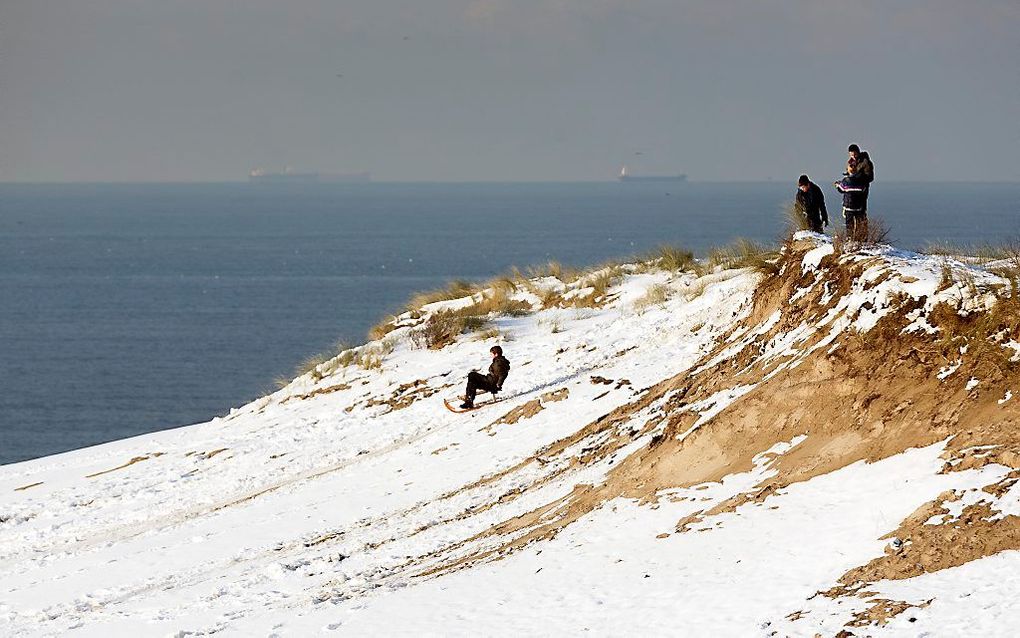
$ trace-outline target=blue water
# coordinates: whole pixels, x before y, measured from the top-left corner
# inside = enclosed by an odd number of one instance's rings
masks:
[[[0,185],[0,464],[211,418],[260,395],[306,356],[326,349],[338,339],[358,342],[380,317],[398,308],[415,291],[439,287],[452,278],[487,278],[509,268],[553,260],[578,267],[643,251],[668,241],[702,251],[741,236],[770,242],[782,232],[781,208],[794,194],[790,184],[574,183],[570,184],[98,185]],[[970,245],[1020,237],[1020,185],[924,184],[877,184],[871,196],[870,212],[885,218],[899,244],[911,248],[942,239]],[[840,208],[834,192],[826,198],[833,212]]]

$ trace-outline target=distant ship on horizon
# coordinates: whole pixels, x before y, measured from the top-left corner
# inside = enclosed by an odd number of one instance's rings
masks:
[[[249,182],[256,183],[362,183],[371,181],[371,174],[367,172],[336,174],[313,172],[297,172],[290,167],[286,167],[283,172],[274,172],[259,168],[254,169],[249,172]]]
[[[636,175],[628,173],[627,165],[623,165],[617,180],[624,182],[647,182],[645,181],[660,182],[664,181],[671,182],[685,182],[687,179],[687,175],[682,173],[674,175]]]

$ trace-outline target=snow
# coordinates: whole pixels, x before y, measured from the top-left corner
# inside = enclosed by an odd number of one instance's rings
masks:
[[[868,588],[877,592],[877,597],[921,603],[932,598],[929,592],[939,592],[928,607],[916,607],[894,618],[883,628],[882,635],[912,637],[921,635],[921,627],[938,628],[927,635],[964,636],[986,636],[1003,635],[1010,629],[1002,627],[1005,621],[1015,624],[1020,615],[1020,600],[1010,588],[997,586],[998,583],[1013,582],[1020,567],[1020,552],[1009,551],[945,570],[901,581],[881,581]]]
[[[918,499],[965,479],[961,476],[938,476],[940,445],[917,450],[871,465],[862,463],[793,487],[759,505],[747,505],[713,520],[708,531],[657,537],[659,533],[670,533],[677,520],[706,503],[678,500],[684,496],[710,499],[708,505],[755,484],[767,473],[766,465],[710,491],[671,491],[669,502],[654,510],[623,499],[609,504],[544,545],[497,562],[371,599],[366,606],[339,619],[341,629],[354,635],[385,633],[396,616],[421,633],[462,635],[571,634],[588,631],[603,635],[673,635],[708,627],[718,636],[764,635],[783,620],[775,610],[799,610],[814,593],[831,585],[826,575],[837,574],[881,554],[886,541],[877,540],[894,523],[912,512]],[[319,629],[321,621],[285,623],[284,627],[299,634]],[[895,494],[889,494],[889,479],[897,476]],[[793,635],[813,635],[799,626]]]
[[[937,291],[941,261],[882,247],[848,259],[879,258],[820,322],[776,330],[784,316],[778,310],[755,325],[737,326],[749,316],[758,275],[748,270],[695,274],[628,271],[601,309],[560,308],[492,320],[503,336],[478,342],[467,335],[442,351],[412,350],[407,335],[412,318],[405,313],[385,342],[365,345],[382,357],[382,370],[323,365],[273,394],[211,421],[0,468],[0,636],[269,635],[520,635],[599,634],[753,636],[835,634],[865,599],[816,597],[848,570],[883,554],[887,534],[920,506],[951,490],[961,498],[943,503],[952,519],[969,503],[988,501],[1001,516],[1020,515],[1020,488],[1013,486],[997,499],[979,488],[1006,477],[1003,465],[943,473],[945,443],[912,449],[874,463],[858,463],[793,485],[724,513],[703,516],[685,533],[676,532],[677,521],[748,492],[777,473],[777,462],[811,439],[805,434],[758,452],[750,469],[706,484],[661,491],[655,503],[613,498],[549,539],[433,577],[427,570],[522,537],[528,530],[492,536],[493,527],[570,495],[580,485],[594,485],[665,428],[668,394],[636,411],[618,430],[658,424],[611,456],[593,463],[576,463],[585,450],[606,441],[613,431],[578,436],[563,454],[546,459],[547,447],[640,397],[645,389],[687,369],[698,375],[756,344],[747,371],[761,371],[760,383],[822,348],[836,349],[842,334],[873,328],[899,293],[926,299],[926,309],[966,290]],[[868,587],[892,599],[931,603],[868,632],[910,636],[928,630],[1001,634],[1020,613],[1015,597],[1020,556],[1011,551],[938,573]],[[460,416],[448,412],[441,401],[459,394],[467,370],[487,366],[486,350],[499,341],[513,364],[501,404]],[[698,416],[686,437],[761,385],[744,382],[683,407]],[[817,269],[834,246],[810,232],[797,237],[817,244],[802,259],[803,272]],[[582,299],[593,289],[547,277],[531,283]],[[678,292],[661,304],[636,311],[634,304],[655,284]],[[510,409],[538,400],[543,409],[513,424],[493,423]],[[473,298],[432,303],[429,312],[467,307]],[[566,388],[567,398],[555,402],[541,396]],[[959,368],[959,361],[938,373],[943,380]],[[537,304],[539,297],[523,290],[518,297]]]
[[[1015,354],[1009,359],[1014,362],[1020,361],[1020,342],[1012,340],[1002,345],[1005,347],[1014,350]]]
[[[940,380],[944,380],[957,371],[962,364],[962,360],[957,360],[954,364],[941,368],[936,377]]]
[[[805,254],[802,261],[802,272],[817,270],[823,258],[834,253],[834,247],[831,242],[826,241],[817,247],[812,249]]]

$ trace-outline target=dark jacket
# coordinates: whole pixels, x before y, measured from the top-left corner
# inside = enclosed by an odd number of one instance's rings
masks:
[[[857,170],[856,174],[863,180],[866,186],[870,185],[875,180],[874,165],[867,151],[861,151],[858,155],[857,166]]]
[[[493,387],[498,390],[502,389],[503,384],[508,375],[510,368],[510,363],[503,355],[495,356],[489,368],[487,377]]]
[[[823,192],[815,183],[811,182],[806,193],[798,188],[796,195],[796,208],[799,213],[806,216],[810,220],[828,223],[828,217]]]
[[[837,190],[843,194],[843,207],[846,211],[857,212],[862,212],[866,209],[866,205],[868,185],[865,176],[859,173],[855,173],[845,177],[839,182],[835,184]]]

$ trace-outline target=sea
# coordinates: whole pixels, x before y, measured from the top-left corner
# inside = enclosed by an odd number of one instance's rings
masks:
[[[793,183],[636,183],[589,183],[141,184],[0,184],[0,465],[208,419],[271,391],[274,379],[289,376],[303,358],[330,348],[339,340],[359,344],[376,321],[399,309],[414,292],[437,288],[454,279],[483,280],[510,269],[552,261],[577,268],[644,252],[663,244],[679,245],[700,254],[741,237],[763,242],[775,242],[784,232],[783,211],[796,194]],[[1020,239],[1020,184],[884,183],[874,184],[868,209],[886,223],[897,246],[919,250],[933,243],[978,246]],[[833,223],[839,219],[839,197],[829,189],[826,197]]]

